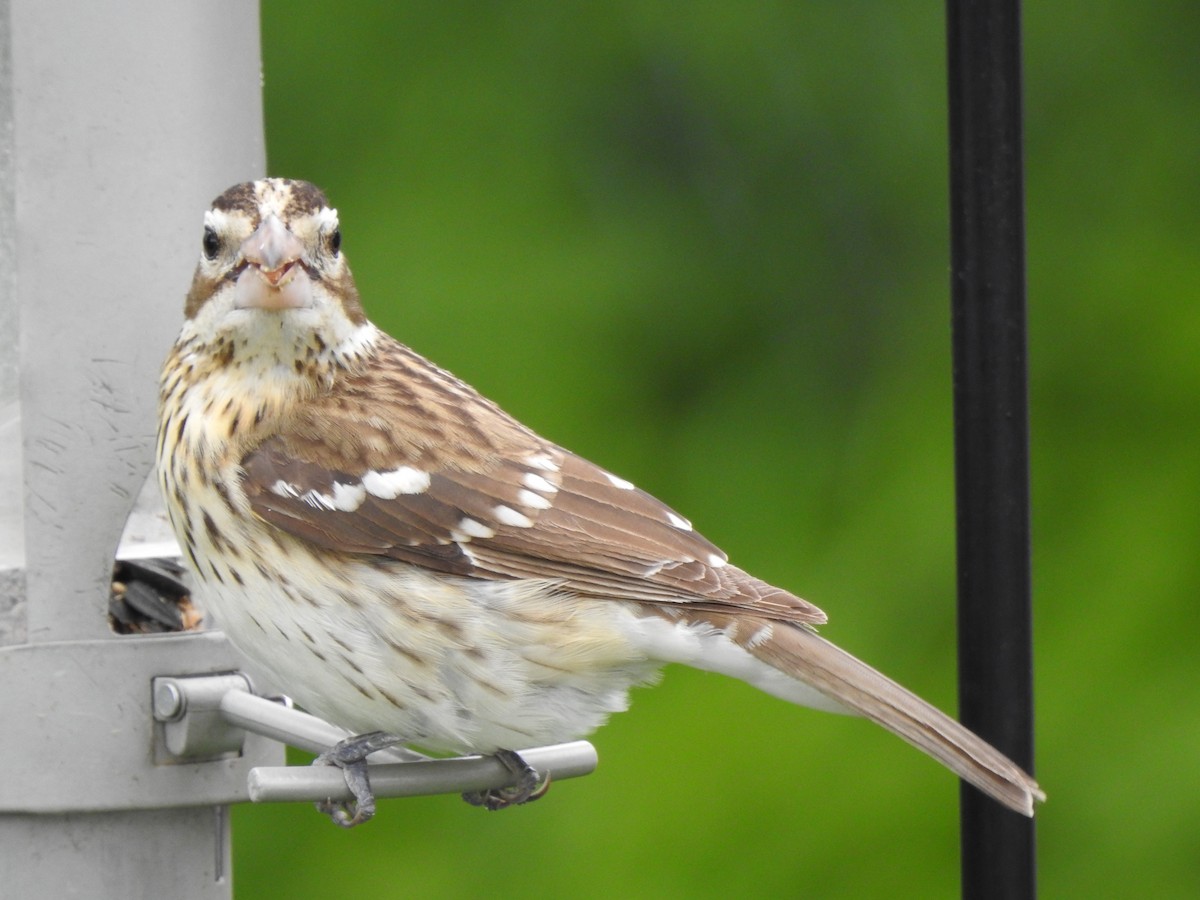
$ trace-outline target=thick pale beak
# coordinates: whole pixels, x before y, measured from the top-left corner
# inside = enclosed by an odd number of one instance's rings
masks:
[[[266,217],[254,233],[243,242],[240,248],[241,256],[248,264],[237,280],[235,306],[239,308],[255,308],[269,310],[304,308],[312,305],[311,283],[307,273],[297,264],[304,254],[304,245],[283,223],[278,217],[272,214]]]

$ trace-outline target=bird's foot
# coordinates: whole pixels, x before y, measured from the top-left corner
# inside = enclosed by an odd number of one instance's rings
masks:
[[[541,775],[533,768],[516,752],[502,749],[493,754],[517,779],[513,785],[477,791],[463,792],[462,797],[467,803],[493,811],[534,801],[540,798],[548,791],[550,784],[550,774]]]
[[[341,769],[347,786],[354,796],[354,801],[341,801],[327,800],[316,803],[317,809],[328,816],[336,824],[344,828],[350,828],[367,821],[375,814],[375,799],[370,786],[366,757],[375,752],[399,743],[402,738],[383,732],[371,732],[344,739],[315,759],[312,765],[331,765]]]

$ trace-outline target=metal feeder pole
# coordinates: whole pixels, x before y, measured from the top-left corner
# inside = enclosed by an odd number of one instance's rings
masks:
[[[246,799],[250,768],[282,762],[281,745],[250,734],[238,749],[215,751],[209,761],[173,760],[163,747],[164,726],[152,716],[153,678],[233,672],[240,665],[220,632],[115,635],[106,621],[114,555],[127,516],[152,464],[157,370],[176,332],[196,252],[200,211],[228,184],[261,175],[264,167],[258,5],[230,0],[168,4],[152,0],[81,4],[73,0],[0,0],[0,454],[0,817],[0,894],[7,897],[228,899],[231,891],[227,803]]]
[[[1020,20],[1018,0],[947,0],[947,29],[949,88],[952,302],[958,549],[959,704],[962,721],[1032,772],[1033,716],[1028,423],[1026,368],[1024,221]],[[969,898],[1033,898],[1036,893],[1034,821],[1007,810],[964,783],[961,795],[962,891]]]

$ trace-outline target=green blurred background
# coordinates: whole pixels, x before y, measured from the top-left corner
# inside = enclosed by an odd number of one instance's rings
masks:
[[[371,316],[404,341],[466,379],[543,433],[637,482],[688,515],[741,566],[799,592],[830,612],[826,634],[944,707],[954,709],[954,568],[943,11],[941,3],[491,2],[304,4],[267,0],[262,5],[269,170],[322,184],[341,211],[346,247]],[[1200,191],[1200,20],[1193,3],[1073,2],[1028,5],[1025,23],[1039,777],[1051,797],[1039,816],[1040,879],[1046,897],[1185,897],[1200,893],[1200,704],[1196,701],[1200,526]],[[602,767],[532,806],[490,815],[448,797],[386,802],[371,825],[343,834],[305,804],[235,810],[235,886],[239,898],[355,896],[952,897],[958,889],[957,782],[932,762],[864,721],[799,710],[724,678],[675,668],[595,737]]]

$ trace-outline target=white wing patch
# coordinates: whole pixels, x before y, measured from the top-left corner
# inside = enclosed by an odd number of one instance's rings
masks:
[[[673,512],[669,511],[666,514],[668,520],[671,525],[683,531],[692,531],[693,529],[691,522]]]
[[[357,510],[365,499],[366,491],[360,484],[344,484],[336,482],[332,485],[333,493],[328,494],[313,488],[301,494],[296,486],[280,478],[269,489],[274,495],[289,499],[297,499],[316,509],[351,512]]]
[[[527,528],[533,525],[532,520],[523,514],[505,505],[498,505],[493,510],[496,520],[502,524],[514,527]]]
[[[299,496],[299,492],[295,487],[283,479],[278,479],[270,488],[271,492],[281,497],[288,498],[295,498]]]
[[[621,490],[632,490],[636,487],[633,483],[608,472],[604,472],[604,474],[611,484]]]
[[[771,639],[774,631],[774,626],[770,623],[765,623],[747,640],[746,645],[749,648],[757,647]]]
[[[523,478],[523,482],[527,488],[546,494],[555,494],[559,488],[545,478],[535,473],[530,472],[525,474]]]
[[[363,484],[347,484],[336,482],[332,485],[333,491],[332,497],[334,508],[340,511],[349,512],[356,511],[366,499],[367,491]]]
[[[559,470],[559,466],[555,463],[552,457],[544,453],[534,453],[524,459],[525,465],[545,471],[556,472]]]
[[[551,501],[545,497],[532,491],[523,489],[518,494],[518,499],[522,506],[527,508],[540,510],[549,509],[552,505]]]
[[[470,540],[472,538],[489,539],[495,536],[495,530],[470,517],[465,517],[459,522],[458,529],[452,534],[456,541]]]
[[[362,477],[362,484],[366,492],[380,499],[393,499],[402,494],[409,495],[422,493],[429,488],[431,481],[429,473],[409,466],[402,466],[396,469],[384,472],[370,471]]]
[[[335,509],[333,497],[311,488],[298,498],[303,502],[316,509],[331,510]]]
[[[367,492],[361,484],[346,484],[335,482],[332,486],[332,493],[325,493],[312,488],[301,495],[294,486],[281,480],[271,487],[272,492],[284,497],[297,498],[315,509],[346,512],[355,512],[365,500]]]

